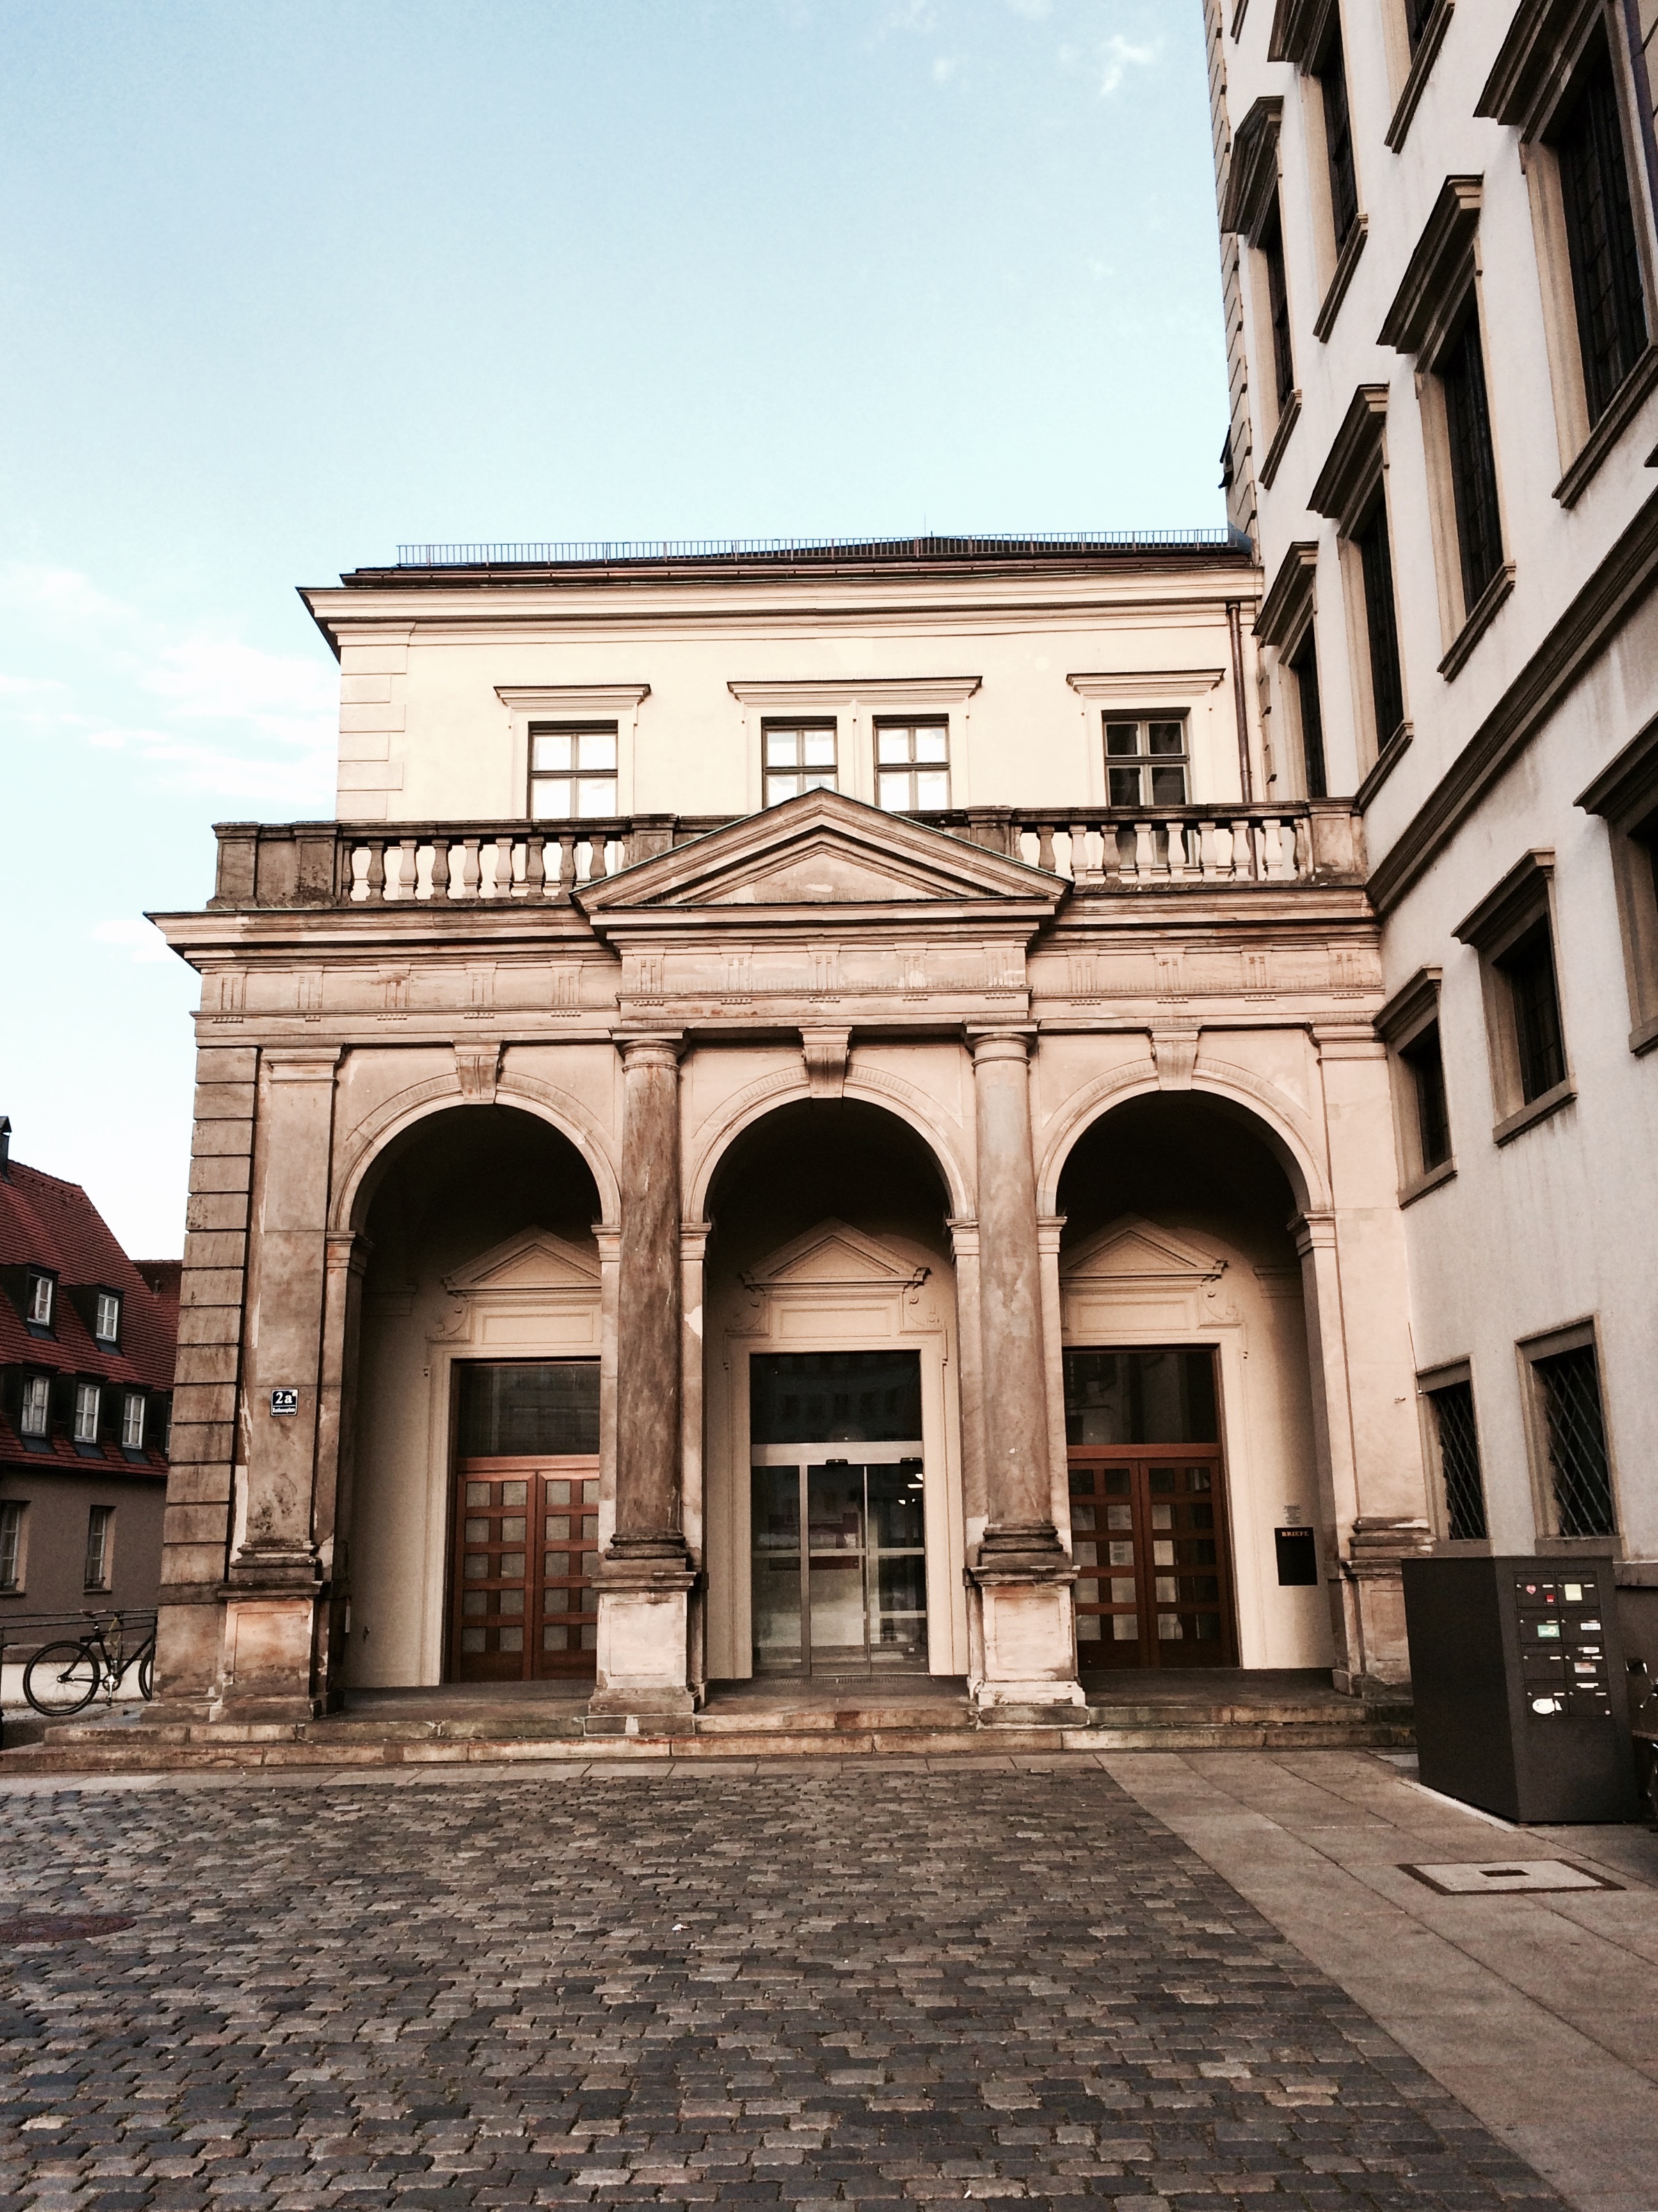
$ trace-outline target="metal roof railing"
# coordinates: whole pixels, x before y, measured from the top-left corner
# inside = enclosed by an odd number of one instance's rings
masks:
[[[399,544],[396,565],[400,568],[533,566],[646,562],[850,558],[992,558],[1050,553],[1158,550],[1252,550],[1250,538],[1230,525],[1184,529],[1009,532],[979,536],[921,535],[863,539],[826,538]]]

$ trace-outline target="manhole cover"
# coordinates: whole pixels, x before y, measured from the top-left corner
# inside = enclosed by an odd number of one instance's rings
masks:
[[[1463,1897],[1484,1894],[1521,1894],[1570,1891],[1617,1890],[1622,1885],[1564,1861],[1505,1859],[1493,1862],[1402,1865],[1401,1869],[1441,1894]]]
[[[111,1914],[21,1914],[0,1921],[0,1943],[15,1946],[27,1943],[63,1942],[106,1936],[121,1931],[134,1924],[131,1917]]]

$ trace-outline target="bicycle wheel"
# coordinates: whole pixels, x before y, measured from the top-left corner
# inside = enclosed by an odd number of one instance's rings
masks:
[[[101,1684],[102,1669],[95,1651],[88,1644],[62,1642],[45,1647],[28,1662],[23,1675],[23,1692],[27,1703],[43,1715],[60,1718],[77,1712],[91,1703]]]
[[[144,1652],[139,1662],[137,1680],[140,1696],[146,1700],[151,1699],[154,1692],[154,1649]]]

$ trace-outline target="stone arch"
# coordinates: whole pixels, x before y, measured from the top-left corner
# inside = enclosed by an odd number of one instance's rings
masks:
[[[353,1129],[342,1144],[333,1181],[330,1227],[337,1230],[359,1229],[392,1145],[407,1130],[447,1110],[481,1103],[465,1095],[456,1075],[434,1077],[393,1095]],[[513,1107],[546,1123],[569,1142],[592,1173],[599,1194],[603,1219],[614,1223],[620,1216],[619,1182],[607,1143],[592,1118],[574,1097],[537,1079],[505,1076],[489,1103]]]
[[[1285,1093],[1245,1069],[1224,1064],[1195,1068],[1187,1087],[1193,1092],[1217,1099],[1243,1115],[1284,1170],[1302,1213],[1310,1217],[1328,1212],[1333,1202],[1313,1121]],[[1062,1172],[1079,1140],[1107,1114],[1133,1099],[1163,1090],[1156,1064],[1149,1058],[1121,1066],[1078,1092],[1067,1103],[1048,1133],[1037,1167],[1037,1203],[1040,1214],[1056,1214]]]
[[[706,1120],[691,1139],[685,1164],[684,1187],[686,1215],[692,1220],[704,1219],[709,1193],[722,1163],[744,1133],[780,1107],[808,1101],[817,1096],[804,1076],[782,1070],[749,1086]],[[883,1109],[907,1125],[926,1146],[938,1170],[953,1214],[966,1216],[973,1212],[972,1182],[967,1164],[931,1108],[931,1103],[919,1090],[881,1071],[878,1083],[849,1070],[841,1095],[847,1100]]]

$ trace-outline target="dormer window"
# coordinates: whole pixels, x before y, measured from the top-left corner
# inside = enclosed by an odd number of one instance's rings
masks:
[[[95,1293],[95,1316],[94,1336],[99,1342],[113,1345],[118,1342],[121,1315],[121,1299],[119,1295],[107,1291],[100,1290]]]
[[[45,1437],[49,1434],[51,1389],[50,1379],[46,1375],[37,1374],[26,1376],[23,1382],[20,1417],[20,1431],[25,1437]]]
[[[30,1271],[27,1277],[26,1297],[26,1317],[31,1325],[49,1328],[52,1325],[55,1304],[55,1280],[51,1275],[37,1271]]]
[[[78,1443],[96,1443],[98,1437],[101,1392],[98,1383],[80,1381],[76,1387],[73,1424],[73,1438]]]
[[[142,1450],[144,1445],[146,1406],[143,1393],[129,1390],[125,1395],[123,1409],[121,1437],[123,1447],[129,1450]]]

